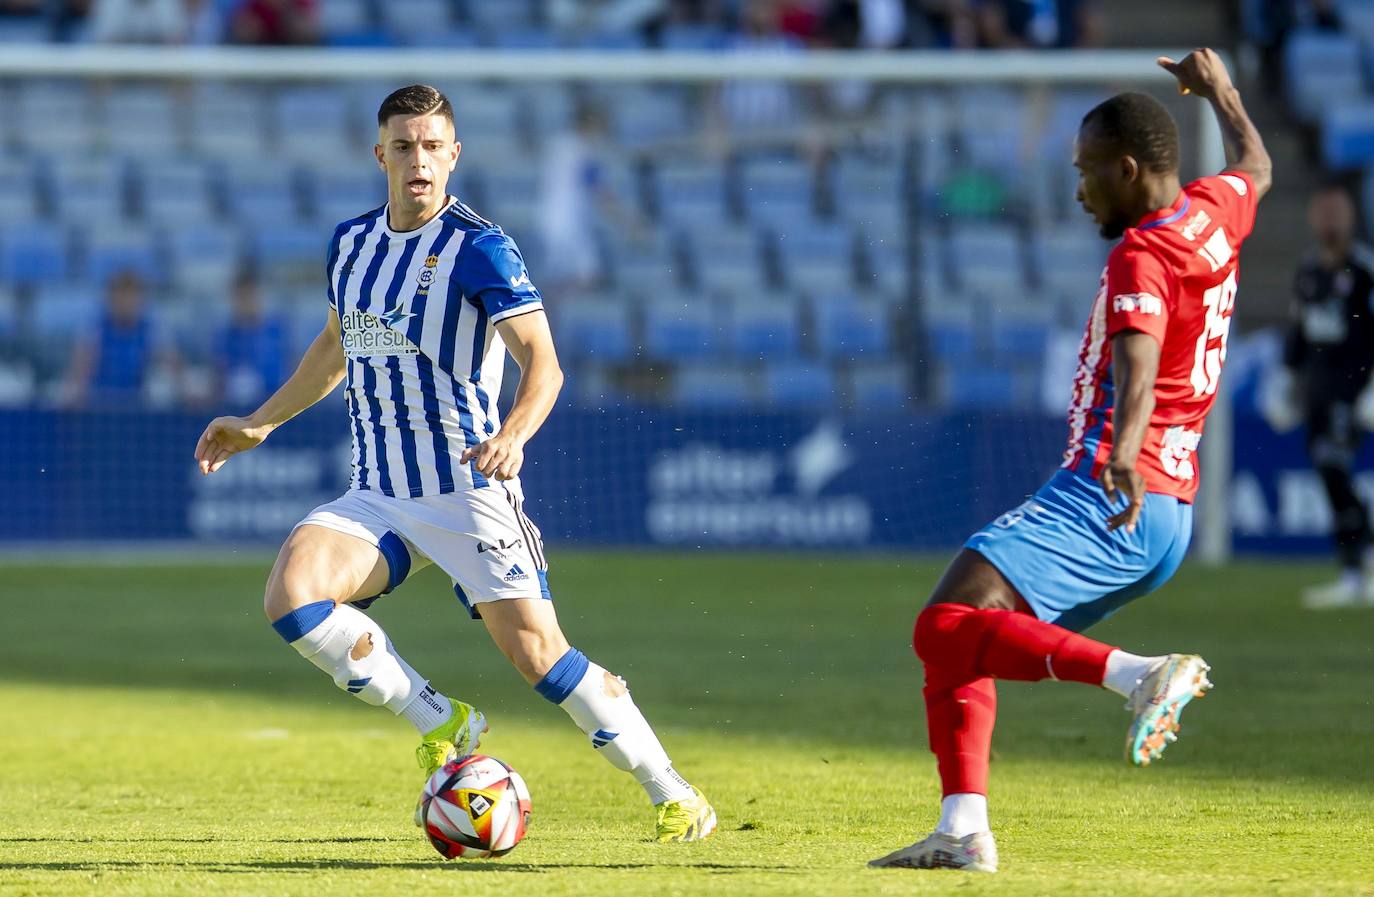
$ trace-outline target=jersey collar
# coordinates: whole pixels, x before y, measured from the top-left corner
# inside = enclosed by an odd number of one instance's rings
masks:
[[[1169,224],[1184,216],[1189,208],[1190,200],[1186,192],[1180,191],[1179,195],[1172,205],[1166,208],[1154,211],[1145,216],[1136,226],[1138,230],[1146,230],[1151,229]]]
[[[435,216],[419,228],[403,231],[396,231],[391,228],[389,222],[390,203],[388,202],[383,211],[381,225],[383,230],[390,240],[407,240],[422,234],[431,232],[439,226],[444,214],[454,207],[458,200],[450,194],[446,196],[446,203]]]

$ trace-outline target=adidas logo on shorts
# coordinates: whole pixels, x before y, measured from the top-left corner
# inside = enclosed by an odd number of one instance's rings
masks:
[[[505,582],[513,582],[526,580],[530,577],[517,564],[512,566],[503,578]]]

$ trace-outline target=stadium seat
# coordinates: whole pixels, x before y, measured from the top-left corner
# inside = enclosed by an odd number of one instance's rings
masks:
[[[841,292],[853,288],[855,238],[851,229],[839,224],[823,224],[804,219],[797,222],[780,224],[773,235],[782,277],[793,287],[815,294],[825,292]]]
[[[1032,363],[1043,357],[1053,322],[1053,307],[1045,304],[1020,304],[1000,303],[993,306],[989,311],[989,345],[995,359],[1000,363]]]
[[[1360,97],[1364,91],[1364,78],[1358,42],[1352,36],[1324,31],[1299,31],[1288,36],[1284,51],[1284,69],[1288,99],[1296,115],[1306,123],[1316,123],[1326,109]]]
[[[51,223],[35,221],[7,220],[0,222],[0,282],[22,286],[49,283],[66,278],[70,269],[68,238],[63,229]]]
[[[715,51],[724,49],[727,41],[727,33],[718,26],[681,23],[671,23],[663,27],[660,37],[661,49],[673,51]]]
[[[555,324],[560,354],[575,359],[589,359],[604,363],[625,361],[635,354],[636,346],[630,318],[630,308],[625,302],[612,299],[598,299],[578,298],[556,305]]]
[[[221,179],[224,195],[230,214],[247,227],[269,224],[296,221],[300,214],[300,193],[294,172],[281,166],[261,166],[253,158],[238,160],[223,170]]]
[[[51,27],[46,18],[37,18],[33,19],[0,19],[0,45],[10,44],[21,45],[44,44],[48,43],[52,40]]]
[[[861,356],[881,356],[887,353],[891,344],[891,326],[889,309],[879,303],[840,297],[820,297],[813,304],[814,329],[817,347],[824,356],[836,359],[850,359]]]
[[[166,236],[169,272],[173,287],[188,298],[225,295],[239,269],[241,253],[239,231],[228,227],[203,221],[199,222],[184,222],[181,226],[168,229]]]
[[[649,300],[644,307],[645,323],[644,344],[652,357],[666,360],[699,359],[717,355],[722,339],[724,326],[720,314],[705,300],[692,294],[676,297],[656,297]]]
[[[999,410],[1019,407],[1026,404],[1027,383],[1012,369],[975,366],[942,365],[940,382],[940,398],[943,405],[957,408]]]
[[[329,235],[315,226],[283,224],[266,224],[251,229],[250,256],[264,280],[278,279],[287,283],[319,282],[321,275]]]
[[[388,0],[378,5],[383,27],[396,44],[414,44],[413,36],[434,30],[444,32],[451,30],[453,9],[449,0]]]
[[[939,295],[926,295],[923,310],[923,318],[928,348],[935,358],[954,368],[964,365],[974,365],[979,351],[979,332],[977,326],[977,305],[968,297],[959,294],[943,293]]]
[[[850,373],[850,395],[852,404],[859,409],[893,412],[906,408],[911,396],[911,373],[906,363],[898,361],[862,363],[853,366]]]
[[[165,282],[167,273],[160,247],[152,234],[145,230],[128,228],[115,231],[97,230],[89,233],[86,243],[84,272],[87,280],[98,287],[102,286],[115,274],[124,270],[134,270],[148,285],[155,286]]]
[[[1321,141],[1323,157],[1327,166],[1332,170],[1341,171],[1359,168],[1374,160],[1374,101],[1361,100],[1346,102],[1328,107],[1322,116],[1321,131]]]
[[[742,367],[735,365],[711,364],[688,364],[679,367],[673,376],[670,397],[675,404],[716,409],[733,409],[749,407],[757,402],[760,396],[757,379]]]
[[[966,279],[976,279],[989,270],[1012,272],[1019,282],[1025,278],[1022,256],[1022,244],[1020,236],[1016,229],[1010,225],[1000,224],[989,224],[978,227],[963,226],[952,230],[947,245],[951,269],[957,282],[962,285]]]
[[[560,45],[555,35],[541,27],[531,27],[529,28],[507,28],[485,33],[483,44],[499,50],[514,51],[549,51],[558,49]]]
[[[131,168],[135,208],[139,208],[145,221],[156,226],[166,226],[172,229],[185,226],[194,221],[202,221],[214,218],[216,214],[207,170],[201,162],[193,159],[178,158],[159,160],[141,160]]]
[[[330,0],[330,2],[320,4],[318,8],[318,23],[326,43],[333,46],[352,46],[367,45],[376,39],[377,29],[373,21],[371,5],[365,0]],[[405,7],[406,3],[395,3],[399,7]],[[393,5],[387,2],[383,8]]]
[[[97,145],[95,120],[90,92],[84,81],[72,80],[57,82],[21,82],[16,91],[16,106],[12,113],[7,109],[7,117],[13,115],[12,127],[20,146],[32,150],[52,151],[47,144],[48,135],[60,132],[66,145],[85,148]]]
[[[540,16],[542,0],[501,0],[497,3],[486,0],[465,0],[464,5],[467,18],[471,24],[484,34],[489,35],[505,30],[530,29],[534,28]]]
[[[272,95],[271,104],[275,146],[280,152],[296,159],[314,161],[323,157],[346,158],[356,155],[362,148],[352,109],[344,92],[336,88],[295,87],[281,90]]]
[[[617,285],[621,290],[640,296],[650,296],[665,291],[673,291],[684,285],[684,271],[677,252],[666,242],[658,242],[642,247],[631,242],[621,245],[622,251],[611,253],[614,266],[613,274]]]
[[[67,223],[98,224],[106,225],[126,218],[127,209],[126,170],[123,162],[113,157],[103,156],[61,157],[49,160],[46,173],[47,184],[53,195],[58,215]]]
[[[748,297],[731,303],[727,335],[733,351],[739,357],[749,359],[776,359],[793,357],[800,351],[802,334],[798,306],[787,299],[769,299],[762,297]]]
[[[331,229],[338,224],[383,205],[387,201],[385,177],[379,171],[354,166],[346,169],[305,170],[314,220],[323,227]]]
[[[656,87],[652,88],[618,88],[604,97],[611,115],[611,134],[618,147],[625,150],[636,150],[662,141],[685,136],[692,125],[692,117],[680,89]]]
[[[1042,284],[1054,282],[1061,275],[1075,277],[1084,284],[1090,284],[1094,276],[1098,275],[1105,263],[1108,244],[1093,232],[1091,225],[1086,221],[1080,224],[1072,224],[1050,229],[1038,230],[1033,234],[1032,244],[1037,274]]]
[[[26,221],[35,217],[37,213],[35,187],[36,175],[35,167],[28,158],[21,156],[0,155],[0,222],[13,221]]]
[[[103,293],[92,284],[79,282],[50,282],[36,290],[31,302],[29,315],[31,335],[41,344],[48,348],[69,343],[91,327],[98,319],[103,307]]]
[[[838,404],[836,379],[834,370],[830,365],[802,362],[784,362],[767,363],[764,373],[764,399],[771,405],[799,408],[831,408]]]
[[[192,148],[207,157],[252,158],[260,156],[266,147],[265,108],[260,92],[250,87],[209,84],[196,90],[189,105],[188,138]]]
[[[712,295],[744,298],[767,296],[777,291],[769,281],[756,253],[741,252],[729,255],[723,254],[699,257],[694,265],[695,281],[699,288]]]
[[[159,153],[179,149],[181,143],[179,121],[175,101],[170,89],[160,86],[117,86],[103,100],[105,145],[113,152],[133,156],[148,153]]]

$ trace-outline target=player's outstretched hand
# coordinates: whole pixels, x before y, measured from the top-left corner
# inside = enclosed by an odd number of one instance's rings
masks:
[[[485,476],[500,480],[508,480],[517,476],[523,464],[523,445],[513,438],[499,434],[475,446],[471,446],[465,449],[459,462],[465,464],[475,460],[477,471]]]
[[[231,455],[253,448],[262,442],[270,432],[270,428],[252,425],[246,418],[227,416],[212,420],[200,437],[195,450],[195,455],[201,474],[207,475],[220,469]]]
[[[1146,491],[1144,478],[1136,469],[1134,465],[1110,460],[1100,473],[1100,480],[1109,502],[1115,503],[1120,496],[1128,502],[1124,509],[1108,517],[1107,524],[1109,531],[1114,531],[1124,526],[1128,533],[1133,533],[1142,509]]]
[[[1157,58],[1157,64],[1172,74],[1178,80],[1180,93],[1185,94],[1193,93],[1204,99],[1212,99],[1232,85],[1230,75],[1218,54],[1209,48],[1197,48],[1180,61],[1163,56]]]

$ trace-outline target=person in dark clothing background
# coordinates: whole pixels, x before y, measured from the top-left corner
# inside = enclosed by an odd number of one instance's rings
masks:
[[[1269,400],[1271,422],[1284,416],[1284,406],[1294,410],[1291,422],[1306,421],[1310,457],[1322,480],[1331,505],[1335,544],[1343,573],[1337,581],[1306,590],[1303,604],[1314,609],[1374,604],[1374,557],[1369,510],[1354,486],[1354,468],[1363,430],[1374,429],[1374,387],[1371,383],[1371,367],[1374,363],[1374,250],[1355,240],[1356,218],[1354,202],[1343,186],[1332,184],[1317,191],[1309,202],[1309,223],[1318,246],[1301,262],[1296,275],[1293,320],[1285,343],[1284,364],[1275,391],[1281,397]]]

